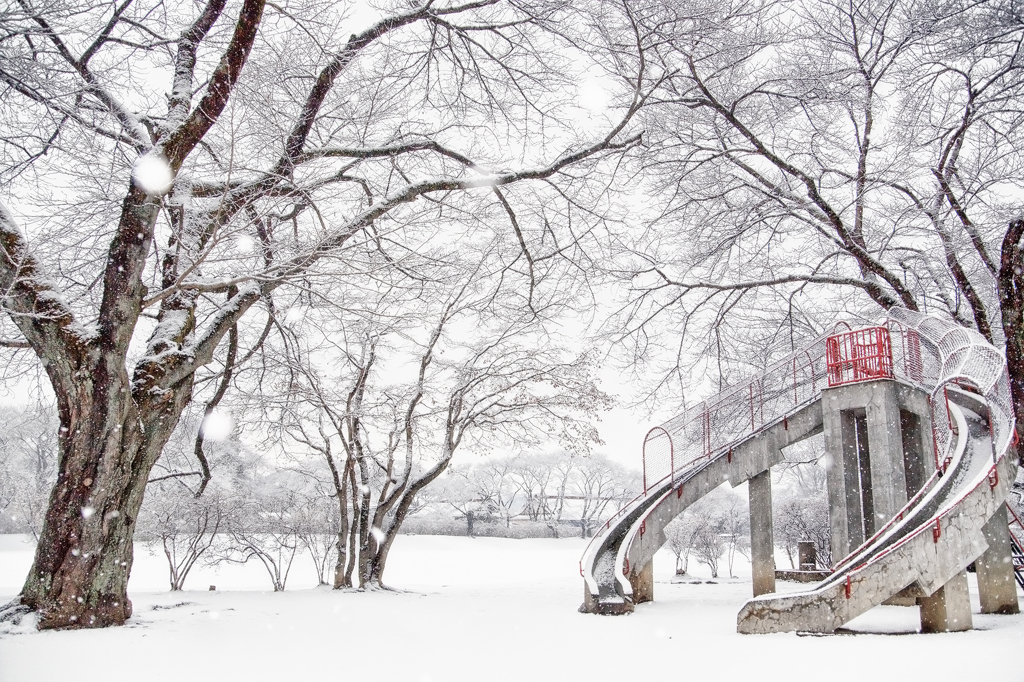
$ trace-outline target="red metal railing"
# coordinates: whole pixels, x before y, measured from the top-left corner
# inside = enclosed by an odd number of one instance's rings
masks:
[[[777,421],[781,421],[798,406],[816,397],[822,387],[880,378],[900,378],[931,392],[941,371],[940,350],[931,341],[925,342],[918,330],[898,320],[890,319],[887,327],[878,326],[855,330],[839,327],[833,333],[820,336],[752,378],[686,410],[675,418],[651,430],[644,442],[644,493],[691,467],[707,461],[740,440]],[[941,453],[946,453],[953,436],[948,419],[932,419],[933,441],[937,468],[941,468]],[[945,406],[945,400],[935,400],[936,417]]]
[[[674,472],[676,468],[674,453],[674,443],[669,433],[660,426],[656,426],[648,432],[643,445],[643,492],[641,496],[651,488],[649,484],[664,477],[663,471],[657,473],[658,478],[649,478],[654,472],[649,470],[649,461],[668,463],[668,472]],[[647,453],[658,453],[653,457]]]
[[[853,330],[846,325],[847,331],[820,336],[746,381],[686,410],[675,418],[649,432],[644,442],[643,471],[644,492],[651,490],[682,470],[710,460],[717,452],[777,421],[781,421],[798,406],[814,398],[827,379],[830,386],[839,378],[841,383],[893,376],[893,362],[889,332],[884,326]],[[920,350],[903,350],[907,343],[903,341],[900,356],[901,366],[910,363],[921,367]]]
[[[854,330],[848,328],[820,336],[746,381],[695,405],[650,432],[644,442],[644,493],[727,450],[735,443],[777,421],[781,422],[800,405],[814,399],[824,385],[833,386],[879,378],[899,378],[931,393],[941,383],[940,376],[955,375],[966,356],[964,350],[970,342],[954,327],[948,330],[942,322],[917,322],[897,316],[889,318],[887,325]],[[947,451],[954,436],[948,419],[940,417],[946,402],[933,394],[933,437],[937,468],[941,468],[943,454]],[[986,366],[1001,359],[993,356],[991,363],[985,360],[970,372],[995,370]],[[999,395],[1008,394],[1008,385],[993,388]],[[1012,406],[999,404],[1001,413],[1012,414]],[[1006,433],[993,434],[999,443],[1006,439]],[[924,324],[924,333],[916,327]]]
[[[889,331],[886,327],[879,326],[855,330],[831,336],[826,339],[826,358],[828,385],[832,387],[856,382],[882,378],[893,378],[893,367],[892,352]]]

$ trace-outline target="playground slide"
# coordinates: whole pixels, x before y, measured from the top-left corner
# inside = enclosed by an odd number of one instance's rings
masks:
[[[889,378],[935,395],[943,388],[948,395],[949,437],[940,454],[943,464],[889,523],[837,565],[832,576],[808,591],[784,596],[764,595],[745,604],[738,617],[738,631],[751,633],[795,630],[829,632],[892,596],[926,597],[936,592],[988,548],[981,529],[1000,507],[1016,474],[1016,457],[1007,455],[1014,426],[1001,354],[975,334],[945,321],[897,309],[886,324],[903,343],[895,352],[887,347]],[[729,429],[736,420],[736,389],[728,400],[719,396],[661,427],[673,453],[674,443],[700,442],[701,456],[684,459],[681,468],[672,463],[669,475],[655,485],[647,486],[647,441],[645,445],[645,493],[624,507],[595,537],[580,561],[586,596],[581,611],[610,614],[630,612],[635,604],[651,599],[650,561],[665,541],[664,527],[688,506],[727,480],[734,485],[763,474],[781,459],[781,448],[822,431],[821,392],[816,381],[827,372],[832,386],[834,365],[817,365],[832,351],[825,347],[836,337],[820,338],[741,387],[742,404],[749,398],[749,426],[743,434]],[[773,393],[764,389],[791,372],[792,383]],[[966,381],[972,391],[956,389],[954,381]],[[757,426],[756,413],[760,412],[763,424]]]
[[[929,597],[967,567],[988,548],[981,529],[1003,503],[1016,474],[1016,460],[1004,450],[993,459],[993,444],[989,425],[990,413],[984,400],[970,393],[949,389],[950,415],[956,424],[954,450],[943,474],[937,471],[894,520],[838,564],[831,576],[808,591],[783,595],[762,595],[747,602],[737,617],[739,633],[763,633],[793,631],[832,632],[859,615],[898,594],[908,597]]]
[[[644,492],[617,512],[596,535],[585,551],[579,567],[585,582],[583,612],[606,614],[631,613],[635,604],[652,599],[644,585],[650,585],[650,576],[641,575],[665,540],[664,527],[687,507],[727,480],[735,486],[761,474],[781,461],[783,447],[823,431],[820,396],[826,374],[826,334],[765,369],[761,374],[691,408],[667,423],[652,429],[644,443]]]
[[[580,611],[607,614],[630,612],[634,605],[650,598],[636,593],[629,577],[638,569],[647,565],[665,541],[664,528],[688,507],[726,481],[736,486],[765,471],[782,460],[781,448],[821,432],[822,420],[820,398],[814,398],[795,408],[793,412],[743,439],[737,441],[705,461],[668,478],[622,509],[595,537],[584,556],[580,566],[586,582],[585,602]]]

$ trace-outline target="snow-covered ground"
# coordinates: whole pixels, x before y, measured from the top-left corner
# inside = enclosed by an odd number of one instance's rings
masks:
[[[403,535],[394,545],[385,579],[403,592],[347,593],[312,587],[316,580],[307,558],[297,561],[286,593],[261,592],[270,584],[257,565],[203,569],[188,578],[195,591],[168,593],[162,557],[139,547],[130,587],[136,613],[126,627],[92,631],[11,633],[0,636],[0,682],[44,682],[74,677],[114,680],[239,680],[522,681],[721,679],[763,682],[778,680],[909,680],[970,682],[991,674],[996,680],[1024,679],[1014,660],[1024,638],[1024,616],[980,616],[975,593],[974,632],[917,636],[917,609],[881,606],[851,623],[852,634],[818,637],[792,635],[744,636],[735,633],[735,615],[749,593],[749,565],[739,567],[739,578],[707,583],[707,568],[691,563],[696,583],[672,583],[672,557],[664,553],[656,559],[656,602],[640,606],[630,617],[603,617],[577,613],[583,589],[577,562],[585,544],[579,540],[516,540]],[[17,592],[31,559],[31,546],[21,537],[0,536],[0,597],[5,601]],[[907,636],[879,636],[878,631]]]

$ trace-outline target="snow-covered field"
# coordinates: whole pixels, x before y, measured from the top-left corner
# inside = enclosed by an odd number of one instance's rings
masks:
[[[975,632],[916,636],[917,609],[882,606],[851,623],[852,634],[818,637],[792,635],[742,636],[735,633],[735,615],[749,593],[749,565],[738,568],[740,578],[709,583],[671,583],[672,557],[663,553],[656,561],[656,601],[623,618],[578,614],[583,589],[577,562],[585,544],[579,540],[520,540],[404,536],[395,541],[386,581],[404,592],[347,593],[312,587],[316,580],[307,558],[297,561],[286,593],[263,591],[269,584],[257,565],[200,570],[188,579],[195,591],[168,593],[162,557],[139,547],[130,585],[135,614],[127,627],[75,632],[26,632],[0,635],[0,682],[44,682],[61,679],[232,680],[525,681],[721,679],[763,682],[777,680],[912,680],[969,682],[989,675],[1002,680],[1024,680],[1015,659],[1024,639],[1024,616],[980,616],[975,594]],[[22,537],[0,536],[0,597],[5,601],[17,592],[31,559],[31,546]],[[695,578],[707,579],[706,567],[691,564]],[[907,636],[879,636],[877,632],[901,633]]]

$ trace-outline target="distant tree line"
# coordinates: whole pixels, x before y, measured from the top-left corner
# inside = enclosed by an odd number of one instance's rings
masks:
[[[345,581],[354,524],[344,522],[331,469],[320,451],[284,451],[284,441],[268,441],[269,446],[263,453],[240,443],[238,428],[221,439],[206,442],[206,454],[213,477],[196,496],[195,476],[175,470],[176,465],[189,459],[202,413],[187,415],[169,442],[165,462],[153,472],[139,516],[136,540],[167,560],[169,589],[181,590],[195,567],[255,562],[263,566],[273,590],[284,590],[297,561],[315,568],[318,584],[352,587]],[[393,532],[403,532],[406,524],[418,533],[479,534],[508,537],[589,537],[602,522],[636,493],[637,473],[599,455],[565,451],[508,456],[488,455],[475,463],[453,467],[433,486],[417,497]],[[28,408],[3,408],[2,414],[8,426],[0,440],[0,532],[38,535],[44,520],[46,503],[56,475],[57,447],[52,437],[56,415],[53,406],[41,402]],[[367,532],[380,538],[385,532],[373,526]]]
[[[483,533],[496,536],[521,536],[525,534],[558,538],[567,536],[590,537],[608,517],[638,493],[639,474],[601,454],[581,455],[565,451],[502,457],[488,457],[476,463],[453,467],[424,500],[428,507],[413,527],[424,529],[452,527],[444,520],[454,517],[465,522],[464,531],[469,535]]]

